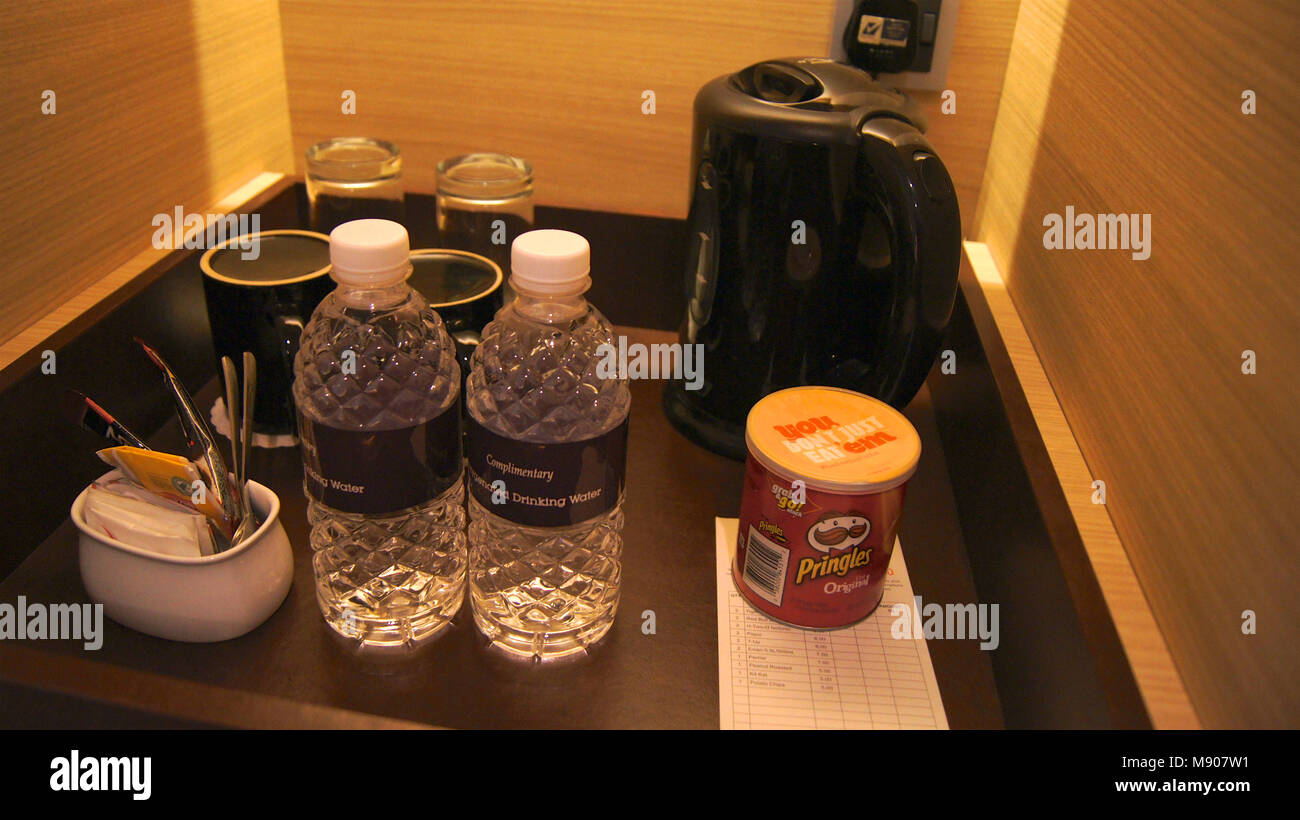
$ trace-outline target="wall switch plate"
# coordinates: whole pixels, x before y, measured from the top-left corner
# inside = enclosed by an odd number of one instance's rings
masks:
[[[880,73],[879,80],[904,89],[927,90],[944,90],[955,31],[959,0],[913,0],[918,7],[917,52],[909,70],[897,73]],[[835,0],[835,8],[830,35],[829,56],[834,60],[848,62],[842,42],[844,31],[857,4],[857,0]]]

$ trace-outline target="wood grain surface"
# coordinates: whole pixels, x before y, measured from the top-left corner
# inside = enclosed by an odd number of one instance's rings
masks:
[[[38,319],[62,325],[71,315],[45,315],[151,247],[154,216],[181,206],[185,212],[206,213],[212,204],[262,171],[285,172],[292,168],[278,8],[274,0],[234,3],[205,0],[177,3],[119,0],[84,8],[77,4],[14,0],[0,17],[0,76],[5,77],[0,115],[0,140],[5,186],[0,213],[0,284],[6,296],[0,316],[0,343]],[[54,91],[54,114],[42,113],[43,93]]]
[[[964,245],[965,265],[969,265],[987,303],[1057,477],[1082,541],[1090,573],[1095,577],[1154,729],[1200,728],[1182,680],[1105,506],[1092,503],[1093,479],[1045,373],[986,245],[969,241]]]
[[[1030,373],[1026,394],[1063,410],[1042,429],[1066,454],[1061,475],[1094,562],[1155,723],[1164,726],[1300,726],[1300,656],[1295,652],[1300,564],[1294,556],[1300,441],[1294,433],[1300,300],[1294,288],[1297,207],[1296,6],[1283,1],[1226,4],[1197,0],[1157,5],[1087,0],[963,0],[949,74],[957,113],[941,113],[941,92],[916,92],[930,120],[929,136],[951,170],[968,227],[1007,281],[1002,311],[1017,310],[1026,334],[1008,347],[1041,359],[1043,380]],[[362,133],[394,140],[404,149],[408,191],[432,191],[437,160],[472,150],[506,150],[534,162],[539,204],[681,218],[687,210],[692,100],[703,82],[763,58],[825,52],[833,2],[792,0],[504,3],[353,0],[164,4],[117,0],[88,15],[64,5],[18,0],[0,20],[5,103],[0,120],[8,183],[0,220],[0,283],[7,297],[0,319],[0,366],[15,359],[154,262],[152,217],[176,207],[204,213],[297,166],[307,145],[324,137]],[[1044,250],[1042,217],[1070,206],[1081,212],[1151,214],[1152,257],[1136,261],[1127,250]],[[1106,481],[1105,511],[1092,508],[1093,479]],[[357,92],[356,115],[340,111],[342,90]],[[57,93],[57,114],[41,114],[42,92]],[[1255,94],[1257,114],[1242,113],[1242,93]],[[646,89],[655,92],[655,114],[641,113]],[[1241,372],[1247,349],[1256,356],[1256,374]],[[1256,635],[1241,631],[1247,609],[1256,617]]]
[[[148,270],[174,251],[147,247],[84,287],[64,301],[53,306],[48,313],[26,325],[0,344],[0,369],[5,368],[53,337],[89,311],[103,306],[104,302],[121,289],[138,287],[144,284],[141,280]],[[282,174],[266,172],[258,175],[211,205],[204,221],[204,228],[216,218],[246,207],[248,203],[284,179]],[[194,228],[184,234],[186,239],[198,233],[200,229]]]
[[[1020,0],[962,0],[958,8],[958,20],[945,89],[952,92],[952,113],[946,113],[944,91],[908,91],[925,109],[928,119],[927,136],[948,169],[958,196],[964,236],[972,235],[976,211]]]
[[[1294,2],[1223,3],[1197,0],[1166,4],[1022,1],[989,157],[976,233],[989,247],[1093,478],[1105,482],[1107,510],[1203,725],[1210,727],[1300,727],[1300,621],[1296,491],[1300,486],[1300,439],[1294,434],[1300,301],[1295,288],[1300,138],[1295,49],[1300,21]],[[1126,250],[1045,250],[1044,216],[1064,213],[1068,205],[1078,213],[1151,215],[1151,258],[1142,261]],[[1093,489],[1089,480],[1071,488],[1080,504],[1089,504]],[[1243,92],[1254,92],[1257,114],[1243,113]],[[1245,351],[1254,351],[1256,373],[1243,373]]]
[[[66,4],[18,0],[0,22],[0,71],[7,79],[0,134],[9,181],[0,215],[0,281],[9,299],[0,317],[0,342],[10,341],[6,363],[27,350],[12,337],[38,319],[46,329],[64,325],[72,316],[60,307],[92,285],[103,291],[149,247],[153,217],[179,206],[198,213],[259,172],[301,171],[305,147],[330,135],[365,134],[393,139],[404,150],[407,190],[432,192],[439,159],[473,150],[501,150],[534,162],[538,204],[682,218],[687,211],[692,99],[703,82],[764,58],[826,53],[834,4],[829,0],[727,0],[706,4],[677,0],[616,4],[566,0],[524,5],[493,1],[379,3],[373,0],[260,0],[232,5],[211,0],[161,5],[135,0],[109,2],[92,14],[77,14]],[[967,227],[972,222],[1019,0],[966,0],[961,4],[948,81],[956,112],[941,114],[941,92],[915,91],[929,118],[929,136],[951,170]],[[341,113],[344,89],[357,93],[356,115]],[[55,91],[56,114],[41,114],[42,92]],[[646,90],[655,92],[655,114],[641,113]]]
[[[386,3],[373,0],[285,0],[281,4],[295,156],[301,173],[303,153],[311,143],[334,135],[361,134],[390,139],[403,149],[408,190],[433,191],[439,159],[481,149],[512,153],[530,160],[535,168],[537,200],[540,204],[682,218],[688,210],[692,107],[695,94],[706,81],[766,58],[826,54],[835,4],[830,0],[652,0],[630,3],[559,0],[530,4],[479,1]],[[930,120],[930,134],[953,175],[965,212],[973,213],[1019,0],[962,0],[948,83],[957,93],[957,114],[940,114],[940,92],[917,92]],[[356,115],[342,114],[342,91],[356,92]],[[643,91],[655,93],[655,114],[642,114]]]

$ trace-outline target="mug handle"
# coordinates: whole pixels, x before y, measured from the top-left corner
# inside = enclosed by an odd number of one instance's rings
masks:
[[[466,378],[469,372],[470,358],[474,351],[481,342],[481,335],[477,330],[467,329],[451,334],[457,350],[457,359],[462,371],[462,379]]]
[[[292,378],[294,359],[299,348],[301,335],[305,324],[300,316],[289,314],[276,314],[274,324],[279,337],[279,349],[287,372]]]

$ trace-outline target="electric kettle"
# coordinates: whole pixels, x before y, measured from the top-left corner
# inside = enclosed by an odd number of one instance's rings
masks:
[[[958,204],[949,174],[922,133],[926,123],[917,105],[906,96],[875,82],[865,71],[824,58],[790,58],[762,62],[707,83],[695,98],[686,313],[680,331],[680,343],[702,345],[703,379],[669,381],[663,402],[668,419],[687,437],[713,451],[736,458],[745,458],[744,425],[749,409],[768,392],[814,383],[857,390],[901,408],[915,396],[937,357],[955,298],[961,239]]]

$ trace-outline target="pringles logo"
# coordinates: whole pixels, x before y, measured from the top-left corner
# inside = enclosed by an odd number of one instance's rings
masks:
[[[762,520],[758,525],[759,530],[778,543],[784,544],[787,542],[787,538],[782,528],[774,524]]]
[[[822,558],[805,557],[800,560],[795,580],[796,585],[830,575],[842,577],[852,570],[866,565],[870,562],[872,549],[860,547],[870,533],[871,523],[865,516],[832,511],[823,515],[807,531],[806,540],[813,549],[825,554]]]

